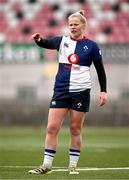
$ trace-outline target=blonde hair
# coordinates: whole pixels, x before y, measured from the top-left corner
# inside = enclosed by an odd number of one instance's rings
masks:
[[[87,22],[86,18],[84,14],[84,10],[80,10],[72,14],[68,17],[68,20],[73,17],[78,17],[82,23],[86,25],[87,23]]]

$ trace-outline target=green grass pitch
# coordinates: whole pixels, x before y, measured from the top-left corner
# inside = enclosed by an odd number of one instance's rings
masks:
[[[53,164],[54,170],[52,174],[44,175],[34,175],[28,174],[28,170],[38,166],[42,163],[42,158],[45,134],[45,129],[40,127],[38,128],[17,127],[13,128],[0,128],[0,179],[4,180],[5,179],[129,179],[129,128],[87,128],[87,127],[83,129],[83,143],[82,147],[81,154],[78,166],[80,172],[79,175],[69,175],[67,169],[69,158],[68,159],[69,136],[69,132],[68,128],[64,128],[60,131],[58,143],[57,153]]]

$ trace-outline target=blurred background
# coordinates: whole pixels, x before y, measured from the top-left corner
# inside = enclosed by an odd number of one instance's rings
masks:
[[[108,86],[108,101],[106,105],[100,108],[98,104],[99,88],[97,75],[93,66],[91,68],[92,83],[93,81],[91,96],[91,109],[88,115],[86,124],[90,126],[112,126],[114,127],[129,126],[129,0],[50,0],[0,0],[0,126],[7,126],[20,125],[37,126],[45,124],[47,121],[47,117],[49,104],[52,94],[54,79],[57,69],[57,53],[52,50],[47,50],[37,47],[31,38],[31,34],[38,32],[44,37],[48,37],[67,34],[67,17],[72,13],[81,9],[85,11],[88,23],[87,37],[97,41],[102,51],[105,68],[107,74]],[[67,120],[63,123],[68,124]]]

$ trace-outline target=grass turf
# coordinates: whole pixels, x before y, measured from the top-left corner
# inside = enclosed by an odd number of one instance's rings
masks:
[[[82,171],[81,170],[79,175],[69,175],[67,171],[60,172],[56,172],[56,171],[51,174],[45,175],[32,175],[28,174],[28,170],[31,169],[30,166],[34,166],[31,168],[38,166],[42,163],[42,152],[44,143],[45,133],[45,129],[40,127],[41,128],[30,128],[24,127],[22,128],[17,127],[13,128],[0,128],[0,179],[129,179],[129,169],[113,169],[95,170],[89,169],[94,167],[101,168],[110,168],[129,167],[129,128],[83,128],[83,143],[81,153],[81,155],[78,166],[80,168],[90,168]],[[57,169],[67,168],[68,164],[68,155],[69,137],[69,133],[68,128],[63,128],[59,135],[59,139],[57,151],[53,166]]]

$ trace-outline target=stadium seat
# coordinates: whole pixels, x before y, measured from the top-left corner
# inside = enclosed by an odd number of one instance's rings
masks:
[[[129,43],[128,37],[129,21],[129,2],[126,0],[98,0],[96,4],[94,0],[90,1],[90,0],[85,1],[83,0],[63,0],[60,2],[57,0],[49,0],[49,3],[45,0],[30,0],[26,1],[26,0],[22,1],[16,0],[0,0],[0,36],[5,38],[0,38],[0,42],[1,44],[4,40],[13,43],[20,43],[24,42],[26,43],[30,43],[30,39],[28,37],[33,33],[39,32],[48,37],[54,35],[60,34],[65,31],[66,27],[67,20],[67,16],[71,13],[76,11],[80,9],[84,9],[88,22],[88,36],[94,40],[99,40],[100,43]],[[71,5],[72,7],[72,12],[71,11]]]

